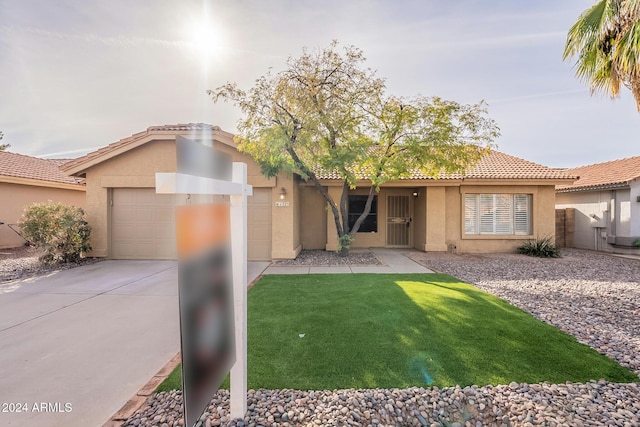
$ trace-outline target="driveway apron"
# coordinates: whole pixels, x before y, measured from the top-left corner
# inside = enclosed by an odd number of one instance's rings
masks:
[[[179,349],[179,323],[177,295],[177,264],[172,261],[105,261],[58,272],[37,278],[0,284],[0,426],[50,426],[101,425],[149,380]]]

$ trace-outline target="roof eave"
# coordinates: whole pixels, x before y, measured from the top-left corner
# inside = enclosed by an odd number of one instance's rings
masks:
[[[411,187],[434,186],[448,186],[471,185],[547,185],[552,186],[573,183],[574,178],[437,178],[425,178],[423,179],[416,179],[396,180],[387,182],[381,185],[381,187]],[[323,185],[332,186],[337,186],[342,185],[343,180],[337,179],[318,179]],[[358,180],[356,185],[370,185],[370,180]]]
[[[68,175],[77,176],[84,173],[88,169],[96,165],[154,140],[175,140],[176,136],[193,137],[195,131],[185,130],[180,131],[170,130],[147,130],[133,135],[114,143],[115,144],[122,143],[122,145],[94,157],[89,157],[83,161],[82,158],[70,162],[61,166],[60,170],[64,172]],[[218,129],[211,129],[211,139],[220,142],[233,148],[238,148],[234,142],[232,134]]]
[[[615,190],[622,189],[626,189],[630,188],[629,182],[623,182],[621,183],[608,184],[596,185],[588,185],[576,187],[568,187],[556,189],[556,193],[582,192],[597,191]]]
[[[151,133],[145,133],[144,135],[140,135],[124,143],[120,146],[108,151],[94,157],[89,157],[85,160],[78,159],[78,161],[71,162],[60,167],[60,170],[68,174],[68,175],[77,176],[93,166],[115,157],[157,138],[157,136],[161,134],[160,132],[155,132]]]
[[[36,179],[17,177],[8,176],[4,175],[0,175],[0,182],[4,183],[24,185],[53,188],[64,189],[78,191],[86,191],[86,186],[82,184],[76,184],[66,183]]]
[[[464,178],[463,182],[467,185],[533,185],[557,185],[570,184],[574,182],[575,178],[543,178],[524,177],[520,178]]]

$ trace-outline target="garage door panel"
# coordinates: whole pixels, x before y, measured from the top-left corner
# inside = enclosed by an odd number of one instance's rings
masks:
[[[270,233],[266,229],[259,227],[254,227],[254,228],[251,241],[255,243],[259,241],[261,241],[266,242],[270,240]]]
[[[154,220],[154,214],[153,207],[144,206],[140,206],[135,211],[135,218],[136,222],[150,222]]]
[[[155,194],[155,189],[125,188],[112,189],[113,206],[111,213],[111,257],[118,259],[176,259],[174,212],[176,199],[174,195]]]
[[[265,207],[261,206],[255,206],[255,205],[251,208],[253,209],[252,216],[254,220],[254,221],[266,223],[267,222],[271,222],[267,219],[269,219],[271,211],[271,207],[270,205]]]
[[[271,189],[266,189],[260,188],[258,189],[254,189],[253,195],[251,199],[253,204],[258,205],[271,205]]]
[[[155,210],[154,215],[156,221],[164,222],[169,223],[174,221],[175,216],[173,207],[169,208],[159,208]]]
[[[174,238],[175,232],[176,231],[169,227],[163,227],[161,228],[157,228],[153,230],[153,238],[159,240],[163,241],[167,241],[174,245],[175,241]]]
[[[137,227],[133,225],[127,226],[128,225],[119,224],[119,226],[114,228],[112,232],[112,239],[115,240],[138,238],[138,236],[134,236],[137,232]]]
[[[154,189],[146,188],[117,188],[112,190],[111,234],[110,257],[117,259],[176,259],[175,234],[175,209],[176,201],[180,200],[182,204],[188,203],[193,204],[228,200],[228,197],[212,196],[192,196],[188,202],[185,196],[161,195],[156,194]],[[248,260],[271,260],[271,189],[255,188],[254,195],[248,198]]]

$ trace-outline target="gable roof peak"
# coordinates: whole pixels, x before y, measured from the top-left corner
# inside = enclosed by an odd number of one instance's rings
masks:
[[[110,158],[141,145],[159,135],[166,135],[170,138],[180,135],[192,138],[214,138],[219,141],[235,148],[235,144],[233,140],[233,134],[224,131],[218,126],[202,123],[185,123],[187,124],[161,125],[150,126],[145,130],[119,140],[76,159],[64,165],[62,170],[73,175],[81,174],[85,169]]]

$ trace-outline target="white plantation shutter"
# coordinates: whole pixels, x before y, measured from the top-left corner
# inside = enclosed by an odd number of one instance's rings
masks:
[[[495,194],[494,197],[494,227],[493,234],[513,234],[513,199],[511,195]]]
[[[514,195],[514,208],[515,212],[514,217],[515,234],[522,234],[527,235],[531,234],[531,195]]]
[[[478,199],[477,195],[473,195],[467,194],[465,197],[465,234],[478,234],[478,216],[479,212],[478,205]]]
[[[493,207],[494,203],[494,194],[479,194],[480,212],[480,224],[479,234],[492,234],[494,231],[494,211]]]
[[[524,235],[531,235],[531,195],[493,194],[465,194],[465,234]]]

